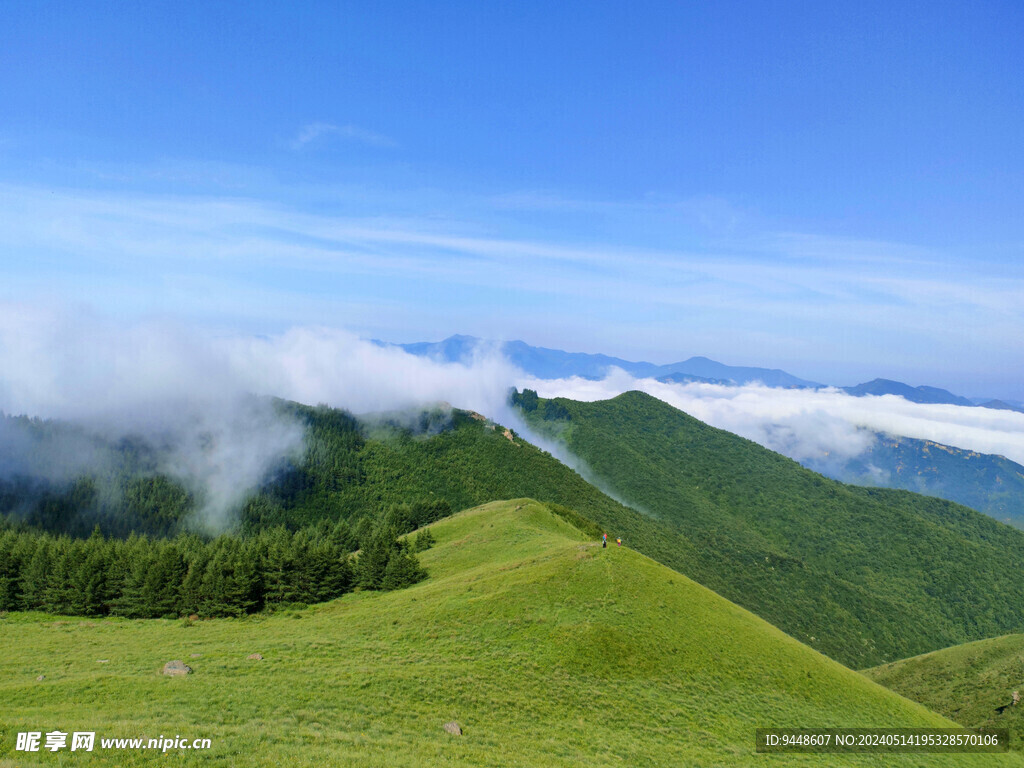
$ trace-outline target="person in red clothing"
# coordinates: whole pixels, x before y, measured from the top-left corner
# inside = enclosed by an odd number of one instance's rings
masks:
[[[603,535],[602,549],[607,547],[608,534],[605,532]]]

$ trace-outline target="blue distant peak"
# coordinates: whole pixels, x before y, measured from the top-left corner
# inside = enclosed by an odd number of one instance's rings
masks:
[[[377,345],[399,347],[412,354],[443,362],[469,363],[480,348],[484,346],[499,350],[510,362],[529,375],[542,379],[578,377],[591,380],[599,380],[607,376],[611,368],[618,368],[637,378],[652,378],[671,383],[685,383],[698,382],[737,386],[757,382],[772,388],[823,388],[827,385],[797,377],[782,370],[727,365],[702,356],[695,356],[683,361],[662,365],[643,361],[635,362],[602,354],[582,353],[532,346],[520,340],[497,342],[457,333],[439,342],[423,342],[396,344],[373,340]],[[878,378],[868,382],[839,389],[855,397],[896,395],[912,402],[930,404],[945,404],[1023,411],[1021,404],[983,398],[970,400],[940,388],[927,386],[914,387],[898,381]]]
[[[901,382],[879,378],[851,387],[842,387],[843,391],[855,396],[876,395],[897,395],[911,402],[930,404],[951,404],[974,407],[975,403],[963,397],[958,396],[946,390],[934,387],[924,386],[913,387]]]
[[[614,366],[638,378],[660,378],[666,381],[682,382],[693,381],[738,385],[759,382],[771,387],[791,387],[812,388],[824,385],[799,378],[778,369],[729,366],[701,356],[693,357],[685,361],[661,365],[643,361],[635,362],[602,354],[580,353],[533,346],[519,340],[494,343],[510,362],[528,374],[543,379],[578,377],[593,380],[603,379]],[[412,354],[446,362],[469,362],[480,345],[493,343],[468,335],[454,335],[439,342],[421,342],[395,345]]]

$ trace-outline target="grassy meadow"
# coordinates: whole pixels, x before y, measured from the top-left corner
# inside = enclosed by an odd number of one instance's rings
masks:
[[[871,679],[968,727],[1008,728],[1011,733],[1012,744],[1019,749],[1024,745],[1024,699],[1016,706],[1012,705],[1012,693],[1017,690],[1024,698],[1024,635],[1014,634],[964,644],[865,670],[864,674]]]
[[[392,593],[358,592],[325,604],[238,619],[186,620],[69,619],[40,614],[7,614],[0,623],[0,766],[44,765],[403,766],[645,766],[830,765],[963,766],[1024,765],[1020,755],[754,755],[754,729],[765,726],[951,726],[949,721],[836,663],[685,577],[625,547],[602,548],[541,504],[524,499],[482,505],[432,525],[438,543],[420,556],[430,578],[412,587]],[[15,753],[16,731],[97,731],[97,737],[180,736],[213,739],[209,751]],[[164,662],[180,658],[195,669],[188,677],[168,678],[159,673]],[[441,727],[457,719],[465,733],[453,737]]]
[[[562,441],[613,492],[687,540],[672,560],[637,540],[636,548],[675,568],[847,666],[860,669],[973,640],[1024,630],[1024,583],[1017,577],[1024,567],[1024,533],[965,506],[904,491],[860,488],[830,480],[746,439],[704,423],[648,394],[632,391],[604,401],[536,400],[534,411],[521,410],[532,426]]]

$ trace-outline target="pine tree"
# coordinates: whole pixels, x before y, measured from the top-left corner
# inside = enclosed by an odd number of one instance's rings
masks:
[[[155,617],[174,617],[181,613],[181,590],[186,571],[185,563],[173,541],[160,544],[144,581],[142,593],[142,601],[148,614]]]
[[[348,556],[340,553],[338,549],[325,540],[311,546],[308,555],[312,562],[315,576],[314,595],[314,602],[321,602],[331,600],[341,596],[350,589],[352,575],[348,563]]]
[[[126,584],[131,573],[131,564],[133,557],[140,547],[145,545],[136,535],[131,534],[127,540],[110,540],[106,569],[105,580],[109,603],[108,613],[120,615],[120,609]]]
[[[352,531],[356,541],[356,548],[359,549],[365,548],[370,542],[376,531],[372,520],[367,515],[359,518],[353,527]]]
[[[255,558],[248,547],[235,546],[228,560],[229,572],[226,576],[224,589],[225,603],[228,607],[228,615],[241,616],[256,611],[261,607],[262,595],[260,581]]]
[[[294,569],[291,538],[285,528],[278,527],[260,534],[260,568],[263,580],[264,600],[269,604],[280,604],[296,601]]]
[[[111,596],[107,587],[108,558],[111,547],[103,538],[97,528],[85,545],[85,555],[73,577],[76,589],[80,596],[80,610],[83,615],[94,616],[104,615],[110,611]]]
[[[77,554],[70,539],[62,536],[56,543],[52,553],[50,573],[48,577],[42,609],[49,612],[67,614],[75,611],[77,600],[72,576],[78,570]]]
[[[346,521],[340,521],[334,525],[327,538],[331,545],[343,553],[347,554],[358,549],[358,542],[353,531]]]
[[[146,539],[139,539],[142,544],[124,551],[128,558],[126,564],[128,571],[122,586],[121,594],[114,600],[112,612],[130,618],[153,618],[157,616],[154,609],[152,595],[147,586],[147,579],[156,561]]]
[[[293,597],[294,601],[307,604],[316,602],[318,574],[316,564],[310,554],[310,545],[301,531],[293,536],[291,541],[290,556],[293,566],[292,581]]]
[[[418,532],[412,544],[412,550],[415,552],[419,552],[427,550],[437,542],[429,528],[424,528]]]
[[[34,551],[22,575],[21,581],[22,603],[26,610],[45,610],[46,597],[51,566],[51,559],[52,539],[47,536],[37,538]]]
[[[186,573],[182,583],[181,594],[181,601],[182,613],[188,615],[201,613],[203,602],[203,581],[209,560],[208,548],[204,546],[191,553],[186,566]]]
[[[386,511],[383,518],[383,527],[390,527],[397,533],[405,533],[413,530],[416,526],[413,522],[413,508],[408,504],[398,504],[396,505],[391,505]]]
[[[21,554],[19,546],[19,536],[12,531],[5,531],[0,534],[0,611],[10,611],[17,610],[19,606],[19,601],[18,597],[22,564]]]
[[[223,547],[219,547],[213,553],[207,563],[201,584],[200,615],[207,616],[220,616],[231,615],[232,609],[227,600],[227,581],[229,574],[228,554]]]
[[[384,579],[386,569],[392,551],[396,545],[396,538],[393,529],[381,527],[361,549],[357,563],[358,586],[370,590],[380,589]]]
[[[396,590],[414,584],[426,577],[426,573],[421,567],[417,558],[405,547],[397,547],[392,550],[381,585],[382,590]]]

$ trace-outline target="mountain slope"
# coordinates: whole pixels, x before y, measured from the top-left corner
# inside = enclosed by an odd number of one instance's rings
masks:
[[[695,560],[692,544],[678,532],[614,500],[551,455],[483,417],[458,410],[424,415],[441,419],[441,427],[412,430],[383,423],[361,423],[342,412],[291,405],[308,419],[309,456],[296,477],[282,479],[268,494],[250,504],[246,511],[248,523],[257,527],[286,523],[290,525],[316,521],[324,517],[350,519],[377,514],[389,505],[427,499],[444,501],[455,511],[496,499],[526,496],[576,509],[586,508],[589,519],[624,536],[660,562],[677,568]]]
[[[1017,705],[1012,704],[1014,690],[1024,697],[1024,635],[1017,634],[971,642],[862,671],[867,677],[968,727],[1008,728],[1017,749],[1024,747],[1024,699]]]
[[[823,386],[818,383],[799,378],[779,369],[770,369],[755,367],[729,366],[709,359],[698,355],[687,360],[658,367],[656,375],[662,377],[674,374],[692,375],[706,380],[723,381],[730,384],[739,385],[755,382],[759,382],[769,387],[798,388]]]
[[[843,387],[842,390],[854,396],[867,396],[896,395],[912,402],[926,404],[950,404],[974,407],[974,403],[966,398],[958,396],[946,390],[934,387],[924,386],[913,387],[901,382],[879,378],[863,383],[850,387]]]
[[[615,493],[685,537],[693,546],[680,569],[692,578],[752,610],[794,636],[850,666],[862,667],[1024,627],[1024,586],[1016,576],[1024,569],[1024,534],[965,507],[908,492],[858,488],[831,481],[745,439],[711,427],[644,393],[630,392],[605,402],[581,403],[567,400],[539,401],[537,409],[523,414],[535,428],[558,437]]]
[[[616,410],[620,425],[582,418],[584,405],[563,401],[568,421],[544,404],[538,430],[569,431],[580,439],[571,444],[613,488],[655,516],[643,514],[619,504],[551,456],[476,414],[447,409],[361,421],[341,411],[285,403],[280,406],[307,424],[307,456],[283,472],[244,506],[242,528],[253,530],[284,524],[293,527],[327,519],[353,522],[357,539],[366,529],[364,522],[382,514],[391,505],[410,504],[428,507],[425,519],[493,499],[528,496],[586,511],[589,518],[628,544],[744,605],[791,634],[851,666],[859,668],[1019,627],[1022,588],[1007,575],[1020,570],[1020,542],[990,520],[992,531],[965,513],[963,531],[953,525],[962,508],[908,494],[876,495],[832,483],[740,438],[703,425],[651,398],[627,395],[610,403],[633,401],[636,407]],[[76,525],[87,536],[95,519],[82,513],[80,489],[88,477],[57,499],[42,499],[38,522],[59,531]],[[161,498],[181,501],[157,484],[145,498],[146,520],[167,518]],[[131,503],[113,517],[114,531],[133,529],[138,519]],[[16,492],[8,499],[16,509],[21,505]],[[590,404],[596,416],[607,406]],[[126,476],[130,483],[153,480]],[[823,525],[822,512],[835,518]],[[834,542],[831,525],[842,533]],[[188,506],[173,506],[187,516]],[[860,521],[877,521],[866,529]]]
[[[430,578],[396,594],[359,593],[322,606],[243,621],[52,621],[52,617],[24,616],[0,618],[0,693],[5,703],[0,726],[0,759],[13,758],[11,732],[48,727],[97,731],[98,736],[174,735],[211,738],[211,752],[177,752],[175,764],[421,766],[479,766],[762,765],[753,751],[754,730],[759,724],[951,727],[949,722],[809,649],[759,619],[680,575],[628,549],[602,549],[541,505],[525,499],[486,505],[434,524],[435,546],[421,555]],[[886,755],[885,765],[983,766],[1023,764],[1013,755]],[[878,765],[877,755],[771,756],[772,765]],[[150,765],[154,759],[143,751],[92,754],[99,764]],[[166,660],[183,657],[195,672],[184,679],[164,678],[157,672]],[[24,760],[19,752],[18,765],[53,764],[53,756],[45,753]],[[465,729],[461,738],[447,735],[440,726],[453,718]]]
[[[251,532],[282,525],[293,528],[325,520],[352,522],[357,538],[391,506],[407,504],[419,509],[417,516],[430,519],[497,498],[531,497],[577,509],[585,506],[592,520],[624,537],[660,562],[680,569],[697,558],[691,543],[679,533],[613,500],[554,457],[479,415],[448,408],[360,420],[341,410],[280,402],[281,411],[303,422],[306,432],[306,453],[302,460],[283,469],[246,503],[238,520],[241,530]],[[132,531],[158,536],[190,526],[196,500],[167,478],[155,474],[153,465],[122,459],[115,450],[111,463],[119,467],[111,490],[109,478],[82,476],[67,486],[35,488],[43,481],[23,478],[15,482],[0,481],[0,512],[55,533],[87,536],[96,524],[110,536],[126,536]],[[58,445],[75,427],[61,422],[39,424]],[[6,574],[0,562],[0,580]]]
[[[1024,466],[998,455],[982,454],[925,440],[877,434],[870,448],[856,458],[839,463],[827,456],[802,461],[804,466],[843,482],[909,490],[946,499],[971,507],[1007,524],[1024,527]]]

